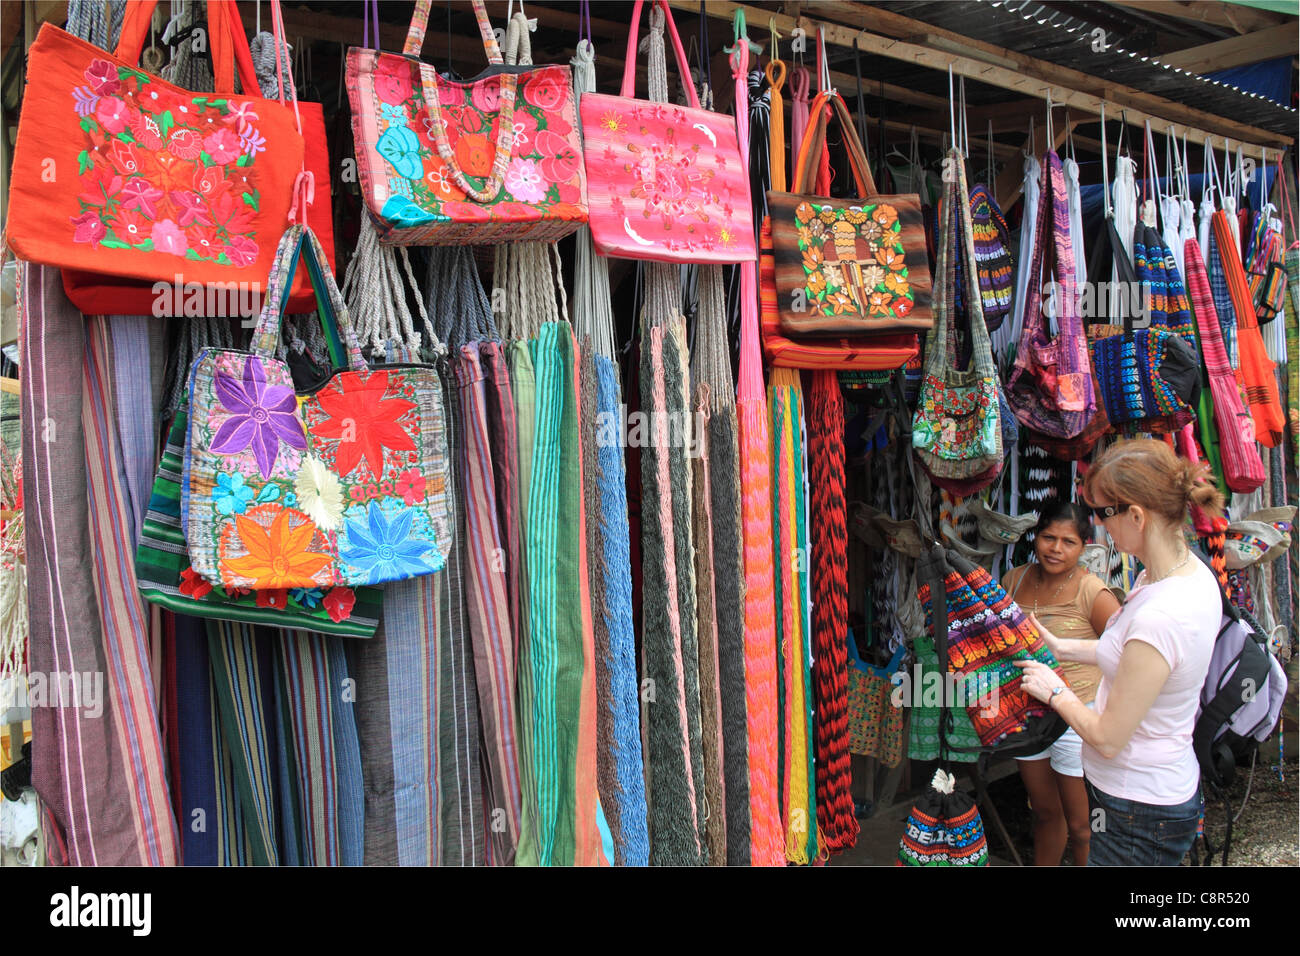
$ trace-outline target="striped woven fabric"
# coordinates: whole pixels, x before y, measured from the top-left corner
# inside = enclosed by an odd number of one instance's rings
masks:
[[[1259,329],[1241,261],[1235,254],[1236,246],[1232,243],[1229,223],[1221,209],[1213,217],[1213,227],[1218,247],[1220,264],[1227,283],[1237,327],[1239,383],[1243,385],[1247,407],[1255,422],[1256,439],[1267,448],[1275,447],[1281,440],[1286,424],[1282,411],[1274,364],[1268,357]]]
[[[984,318],[990,332],[1000,326],[1011,309],[1013,287],[1015,282],[1015,267],[1010,251],[1009,233],[1005,217],[988,187],[977,183],[971,190],[970,199],[975,254]]]
[[[1138,280],[1150,285],[1151,326],[1168,329],[1180,335],[1192,346],[1196,347],[1196,336],[1185,286],[1179,273],[1172,251],[1167,248],[1158,230],[1140,223],[1134,233],[1134,262]]]
[[[1300,311],[1300,244],[1294,244],[1285,252],[1285,267],[1287,275],[1289,293],[1285,300],[1285,329],[1287,353],[1290,358],[1287,364],[1287,413],[1292,440],[1293,468],[1300,469],[1300,330],[1297,316]]]
[[[489,441],[487,398],[477,342],[463,346],[453,363],[459,391],[460,420],[457,453],[460,469],[467,563],[466,606],[474,650],[474,673],[478,688],[478,704],[483,731],[490,814],[497,825],[492,828],[493,860],[500,865],[511,865],[518,839],[520,804],[514,708],[515,696],[515,662],[508,607],[508,578],[498,518],[497,489]]]
[[[848,540],[845,496],[843,399],[835,374],[815,371],[812,376],[808,419],[810,488],[814,520],[810,522],[809,563],[812,579],[813,611],[811,639],[815,693],[815,754],[817,821],[828,852],[833,854],[854,847],[860,827],[854,814],[848,741]]]
[[[110,317],[87,317],[82,417],[85,429],[85,465],[89,507],[91,568],[97,597],[109,695],[115,718],[114,723],[126,761],[123,770],[143,862],[153,865],[172,865],[179,860],[179,840],[169,794],[151,662],[148,616],[136,585],[133,540],[127,540],[134,526],[112,403],[113,356],[108,327]],[[147,354],[142,368],[136,372],[147,377]],[[151,423],[139,422],[136,426],[151,432]]]
[[[265,706],[271,675],[264,672],[253,626],[217,621],[206,621],[206,657],[209,663],[211,701],[220,722],[219,734],[230,765],[230,775],[238,801],[251,863],[258,865],[277,865],[279,861],[274,781],[268,745],[273,738],[273,714],[266,713]],[[194,745],[187,741],[182,750]]]
[[[959,793],[943,794],[930,790],[920,798],[908,816],[900,843],[897,866],[988,866],[988,851],[981,818],[975,804],[968,795]]]
[[[758,274],[753,263],[740,264],[741,329],[737,410],[745,579],[745,657],[750,813],[750,863],[760,866],[779,866],[785,861],[778,794],[778,719],[771,500],[771,454],[764,397],[758,309]],[[741,109],[736,114],[742,162],[749,152],[748,113]],[[733,69],[738,102],[746,102],[745,70]]]
[[[677,491],[690,487],[674,483],[668,425],[670,364],[677,363],[675,383],[682,388],[680,361],[665,341],[674,334],[670,325],[656,325],[643,330],[641,352],[641,410],[651,415],[653,435],[641,453],[642,497],[647,517],[642,526],[643,606],[643,647],[644,673],[654,689],[654,700],[647,709],[649,778],[648,807],[653,865],[700,865],[702,853],[690,725],[688,719],[683,640],[686,617],[680,605],[679,568],[677,562],[676,535],[689,536],[689,510],[684,517],[676,507]],[[687,527],[679,527],[679,518],[686,517]]]
[[[218,809],[217,773],[215,764],[216,742],[221,733],[219,714],[212,692],[204,621],[184,615],[165,615],[165,642],[173,650],[174,668],[170,675],[177,705],[168,734],[179,741],[172,767],[173,793],[178,818],[186,824],[179,829],[182,840],[182,864],[189,866],[215,866],[223,863],[219,855],[219,833],[225,817]]]

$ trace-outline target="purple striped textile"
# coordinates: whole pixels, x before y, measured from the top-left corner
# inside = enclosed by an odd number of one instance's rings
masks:
[[[459,388],[459,441],[456,448],[460,468],[466,569],[466,607],[471,634],[490,803],[489,812],[495,824],[491,829],[494,862],[501,865],[512,864],[519,833],[520,793],[515,715],[515,662],[508,607],[506,555],[497,521],[496,485],[489,439],[487,399],[477,343],[463,346],[453,365]]]
[[[82,421],[85,326],[81,314],[66,300],[59,271],[25,263],[20,264],[20,361],[22,389],[23,455],[29,597],[29,674],[66,681],[71,674],[81,675],[104,694],[110,692],[92,572],[84,435]],[[129,763],[115,725],[113,707],[100,696],[96,706],[56,706],[33,708],[33,783],[48,812],[45,817],[50,863],[80,865],[138,865],[151,862],[139,836],[131,789],[121,775]],[[165,861],[172,862],[176,857],[174,839]]]

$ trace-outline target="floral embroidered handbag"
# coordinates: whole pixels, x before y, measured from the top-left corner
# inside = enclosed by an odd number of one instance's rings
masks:
[[[669,262],[734,263],[756,260],[756,243],[746,167],[739,150],[734,118],[700,108],[684,50],[666,0],[659,0],[684,83],[688,106],[634,99],[638,29],[644,2],[637,0],[633,10],[621,93],[617,96],[586,92],[580,102],[591,214],[590,229],[600,255]]]
[[[453,531],[443,387],[435,367],[417,364],[366,366],[340,294],[311,231],[295,225],[284,235],[251,351],[209,348],[193,363],[189,388],[190,428],[184,467],[182,505],[183,523],[193,569],[208,581],[230,589],[276,590],[377,584],[435,572],[443,568]],[[288,365],[275,358],[283,312],[282,290],[291,279],[301,254],[319,292],[319,311],[333,367],[298,395]]]
[[[288,87],[283,100],[262,99],[235,3],[218,0],[207,5],[216,93],[192,93],[137,68],[156,0],[128,4],[116,53],[110,54],[47,23],[29,52],[28,82],[15,150],[7,232],[12,249],[23,259],[66,269],[65,285],[74,304],[93,313],[151,314],[160,299],[157,284],[261,290],[298,193],[297,183],[304,170],[311,174],[315,188],[304,192],[330,263],[333,258],[329,163],[320,103],[298,102]],[[310,288],[302,282],[292,298],[295,309],[314,301]],[[236,314],[241,306],[217,295],[218,307],[203,314]],[[255,95],[234,95],[236,68],[244,88]]]
[[[954,182],[946,183],[941,207],[941,237],[936,274],[935,324],[926,337],[925,370],[912,427],[912,446],[921,464],[935,479],[971,479],[982,475],[992,482],[1004,457],[997,372],[982,311],[973,251],[971,218],[963,156],[955,148],[949,152],[949,167],[955,170]],[[959,371],[954,303],[956,257],[963,257],[971,342],[971,359],[968,368]],[[961,241],[955,245],[945,239],[955,231]]]
[[[1038,433],[1061,439],[1070,439],[1081,433],[1095,413],[1096,402],[1085,334],[1079,313],[1064,171],[1060,160],[1054,150],[1048,150],[1043,160],[1044,181],[1038,209],[1037,226],[1030,269],[1024,323],[1006,393],[1018,420]],[[1044,311],[1043,286],[1049,281],[1059,333],[1051,340]]]
[[[842,98],[834,90],[820,93],[810,108],[811,121],[799,150],[795,169],[793,194],[772,189],[767,195],[774,253],[781,333],[790,337],[834,336],[925,331],[933,326],[930,280],[920,202],[918,195],[879,196],[852,118]],[[832,111],[839,123],[860,198],[843,200],[815,196],[814,181]]]
[[[482,0],[473,0],[489,68],[469,82],[456,82],[439,76],[434,66],[419,61],[431,0],[417,0],[402,55],[354,47],[347,52],[347,80],[358,169],[365,202],[384,244],[429,245],[482,244],[526,240],[554,240],[567,236],[587,221],[586,183],[570,68],[566,65],[505,66]]]
[[[136,555],[136,572],[141,595],[148,601],[175,612],[202,618],[242,622],[361,638],[372,637],[378,625],[383,599],[382,590],[370,587],[320,587],[253,591],[240,588],[227,589],[200,576],[191,566],[181,522],[181,483],[185,448],[188,435],[188,409],[179,409],[169,430],[141,530]],[[217,507],[234,514],[244,514],[263,503],[256,500],[252,488],[232,479]],[[280,490],[274,485],[265,485],[262,492],[269,497]]]

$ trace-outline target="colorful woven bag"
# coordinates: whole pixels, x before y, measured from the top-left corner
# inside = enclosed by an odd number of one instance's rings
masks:
[[[725,263],[756,261],[757,255],[746,164],[739,150],[734,118],[700,108],[684,50],[666,0],[659,0],[684,83],[688,106],[635,99],[637,36],[644,2],[637,0],[633,10],[620,95],[585,93],[581,101],[583,139],[591,212],[590,231],[601,255],[668,262]]]
[[[227,590],[197,574],[191,566],[181,522],[181,483],[188,422],[187,409],[179,410],[167,438],[142,526],[136,556],[136,572],[140,591],[146,600],[172,611],[198,617],[365,638],[373,637],[382,607],[382,591],[368,587],[295,588],[278,591]],[[235,508],[242,495],[238,491],[229,499]]]
[[[208,581],[230,589],[276,590],[384,583],[439,571],[444,565],[454,530],[442,382],[434,366],[411,364],[366,367],[343,302],[312,233],[294,225],[284,235],[251,351],[209,348],[193,363],[189,388],[190,428],[184,467],[182,513],[193,568]],[[330,346],[331,368],[305,387],[300,400],[287,364],[276,359],[283,305],[281,297],[302,255],[319,292],[321,322]]]
[[[936,322],[926,337],[924,377],[912,426],[912,445],[921,464],[936,478],[966,480],[986,475],[991,482],[1003,458],[997,371],[993,361],[987,328],[982,317],[976,272],[963,157],[955,148],[949,152],[949,164],[957,173],[945,187],[941,211],[941,238],[952,235],[957,228],[962,239],[955,256],[964,260],[970,320],[971,360],[967,369],[959,370],[953,298],[955,289],[954,262],[950,241],[941,241],[936,275]]]
[[[904,713],[902,707],[895,706],[891,699],[895,687],[890,678],[899,671],[907,650],[901,645],[885,668],[873,667],[861,658],[851,629],[847,632],[848,666],[847,716],[848,722],[848,749],[850,753],[878,758],[884,766],[895,767],[902,761],[904,746]]]
[[[288,88],[282,100],[262,98],[235,3],[224,0],[208,4],[208,27],[217,93],[193,94],[137,67],[157,0],[127,4],[118,47],[111,54],[46,23],[28,53],[28,81],[14,155],[7,233],[9,244],[22,259],[66,269],[65,287],[74,303],[88,314],[151,314],[159,301],[159,288],[179,284],[260,290],[306,172],[316,187],[302,193],[321,231],[327,261],[333,262],[332,218],[329,201],[329,162],[320,103],[298,102]],[[306,308],[312,293],[304,284],[294,291],[294,308]],[[213,296],[221,307],[207,312],[237,313],[228,296]],[[236,67],[245,94],[234,94]]]
[[[970,196],[975,252],[985,323],[990,332],[998,329],[1011,309],[1016,276],[1008,228],[1005,217],[988,186],[976,184]]]
[[[1061,160],[1053,150],[1046,152],[1043,163],[1045,182],[1040,196],[1033,256],[1030,267],[1023,329],[1006,392],[1019,421],[1036,432],[1062,439],[1072,438],[1083,431],[1097,409],[1087,347],[1078,307],[1074,253],[1070,234],[1067,193]],[[1043,285],[1048,276],[1052,275],[1058,335],[1050,340],[1043,305]]]
[[[984,750],[1010,756],[1020,756],[1041,752],[1067,729],[1064,720],[1047,705],[1029,696],[1021,687],[1021,670],[1012,662],[1032,658],[1052,668],[1065,684],[1065,679],[1056,660],[1022,610],[986,569],[935,543],[917,563],[918,592],[937,651],[939,668],[953,679],[954,695],[964,697],[944,704],[963,704]],[[942,588],[944,604],[936,604],[932,598]]]
[[[570,69],[565,64],[530,67],[505,66],[482,0],[473,3],[490,68],[472,80],[462,83],[440,77],[434,67],[418,60],[432,0],[417,0],[402,55],[352,47],[347,55],[347,80],[357,161],[364,200],[384,244],[423,245],[484,244],[511,241],[555,240],[567,236],[587,221],[586,179]]]
[[[899,848],[897,866],[988,866],[988,850],[981,818],[974,800],[967,794],[955,789],[955,778],[941,767],[936,771],[930,787],[918,800],[909,814]]]
[[[919,196],[879,194],[845,102],[834,90],[819,93],[810,110],[811,122],[800,145],[794,173],[794,192],[771,190],[767,194],[775,262],[781,333],[796,337],[859,335],[884,332],[926,331],[933,326],[930,280]],[[839,121],[850,167],[858,187],[858,198],[845,200],[817,197],[814,183],[832,112]]]

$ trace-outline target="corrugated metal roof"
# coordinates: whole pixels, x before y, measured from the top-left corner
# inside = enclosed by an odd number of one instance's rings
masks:
[[[1169,18],[1127,14],[1120,7],[1107,7],[1104,19],[1089,3],[1049,4],[1036,0],[954,0],[950,2],[894,0],[877,4],[882,8],[970,37],[1151,93],[1188,106],[1267,130],[1296,135],[1298,112],[1261,96],[1160,63],[1138,49],[1155,49],[1150,30],[1176,32],[1192,45],[1215,40],[1218,32]],[[1094,31],[1099,25],[1106,33],[1107,48],[1099,53],[1093,49]]]

